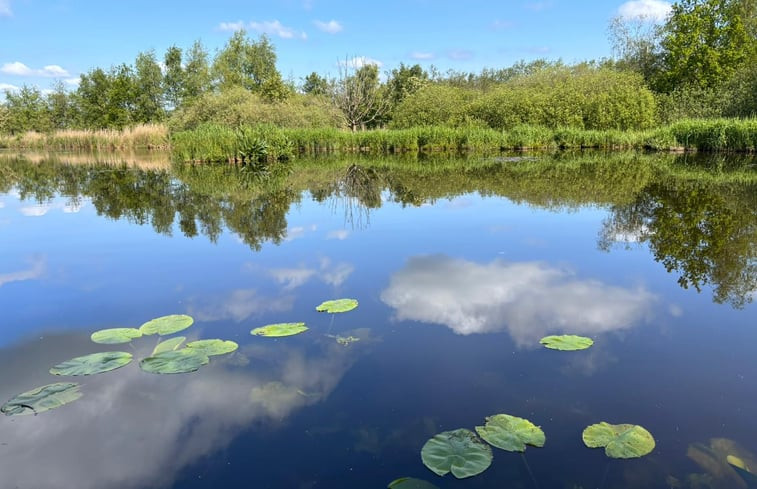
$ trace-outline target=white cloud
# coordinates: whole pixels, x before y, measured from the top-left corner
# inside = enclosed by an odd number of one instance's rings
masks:
[[[261,22],[253,21],[248,24],[250,28],[258,32],[279,37],[285,39],[291,39],[297,37],[303,39],[307,39],[307,36],[305,32],[298,33],[293,29],[282,25],[280,21],[276,20],[271,21],[265,21]]]
[[[18,86],[13,85],[5,83],[0,83],[0,91],[7,91],[5,90],[12,91],[16,91],[20,89]]]
[[[335,230],[327,233],[327,239],[329,239],[344,240],[348,238],[350,234],[350,232],[346,230]]]
[[[78,213],[82,207],[82,202],[73,202],[67,203],[60,201],[54,202],[44,203],[21,207],[18,211],[23,215],[29,217],[40,217],[45,215],[52,210],[61,210],[65,213]]]
[[[31,76],[54,77],[65,77],[70,76],[68,72],[59,65],[49,65],[45,66],[41,69],[33,69],[21,62],[15,60],[15,62],[3,64],[0,68],[0,72],[8,75],[21,76]]]
[[[78,86],[81,80],[79,77],[74,77],[70,78],[67,78],[63,80],[65,84],[72,86]]]
[[[295,299],[291,296],[273,297],[260,296],[255,289],[239,289],[214,297],[193,298],[189,300],[188,312],[199,321],[213,321],[229,319],[240,322],[255,314],[261,314],[271,312],[283,312],[291,310]]]
[[[233,32],[244,29],[245,25],[244,21],[239,21],[235,22],[221,22],[218,27],[219,30],[224,31],[231,31]]]
[[[290,241],[304,237],[307,231],[317,231],[317,225],[313,224],[308,227],[300,226],[294,226],[287,229],[286,234],[284,238],[285,241]]]
[[[462,335],[503,331],[508,331],[516,343],[522,346],[536,345],[539,339],[550,333],[567,332],[578,334],[597,334],[608,331],[632,327],[646,317],[655,297],[643,288],[628,289],[589,279],[578,279],[568,271],[537,262],[512,263],[496,260],[488,264],[481,264],[445,256],[420,256],[411,258],[405,267],[391,277],[390,284],[381,294],[381,300],[396,310],[395,317],[400,320],[413,320],[445,325]]]
[[[667,18],[671,11],[672,5],[668,2],[660,0],[633,0],[625,3],[620,6],[618,10],[619,16],[625,19],[634,19],[649,20],[657,22],[663,21]]]
[[[283,285],[284,290],[292,290],[299,287],[308,281],[313,276],[316,274],[316,270],[305,268],[287,268],[283,269],[273,269],[268,272],[278,283]]]
[[[435,54],[431,52],[427,52],[415,51],[410,54],[410,58],[417,60],[431,60],[435,58]]]
[[[0,0],[0,17],[11,17],[13,14],[10,5],[10,0]]]
[[[384,65],[381,61],[371,58],[363,56],[353,57],[353,58],[344,60],[340,60],[338,63],[339,66],[347,67],[357,69],[369,65],[373,65],[380,68]]]
[[[28,269],[2,274],[0,274],[0,287],[8,283],[19,281],[23,281],[37,279],[45,273],[46,269],[46,262],[44,257],[36,257],[31,259],[31,265]]]
[[[333,19],[327,22],[316,20],[315,19],[314,23],[318,29],[324,32],[331,34],[335,34],[340,32],[344,29],[341,23]]]
[[[345,262],[336,263],[333,267],[331,264],[331,260],[327,258],[323,258],[321,261],[321,280],[330,285],[337,287],[344,283],[354,270],[354,266]]]

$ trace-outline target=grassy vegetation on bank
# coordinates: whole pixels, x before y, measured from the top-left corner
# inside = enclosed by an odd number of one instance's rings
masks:
[[[162,124],[143,124],[122,129],[80,130],[67,129],[45,133],[30,131],[14,135],[0,135],[0,148],[51,150],[84,150],[93,151],[116,150],[151,149],[169,149],[169,131],[167,126]]]

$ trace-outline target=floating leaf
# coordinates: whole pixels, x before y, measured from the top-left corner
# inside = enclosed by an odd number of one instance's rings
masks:
[[[91,375],[110,371],[124,366],[130,363],[132,359],[132,354],[125,352],[101,352],[77,357],[59,364],[51,368],[49,372],[54,375],[79,376]]]
[[[587,447],[592,448],[605,447],[605,452],[608,457],[615,458],[637,458],[648,454],[655,448],[655,441],[653,437],[647,430],[640,426],[627,424],[614,425],[604,422],[587,427],[583,432],[582,439]]]
[[[156,354],[169,351],[173,351],[179,348],[179,347],[186,339],[186,337],[180,336],[167,339],[157,344],[152,353],[152,355],[156,355]]]
[[[547,336],[541,339],[540,343],[546,347],[551,349],[565,351],[574,351],[587,349],[592,346],[594,342],[591,338],[573,335],[561,335],[559,336]]]
[[[407,477],[403,477],[405,478],[400,478],[393,481],[388,484],[388,489],[438,489],[436,486],[426,481],[418,479]]]
[[[19,394],[0,407],[0,411],[8,416],[17,415],[21,415],[36,414],[63,406],[76,400],[82,396],[79,390],[79,384],[75,383],[53,383]]]
[[[269,337],[284,337],[298,334],[308,330],[308,329],[302,321],[298,323],[283,323],[273,324],[253,329],[250,333],[253,335]]]
[[[326,301],[316,307],[316,310],[320,312],[335,313],[341,313],[350,311],[354,309],[358,306],[358,300],[346,298],[344,299],[332,300]]]
[[[160,336],[164,336],[176,333],[185,329],[192,325],[194,321],[192,317],[187,315],[168,315],[153,319],[145,323],[139,328],[143,335],[159,334]]]
[[[494,446],[504,450],[522,452],[526,450],[526,444],[538,447],[544,446],[545,440],[545,435],[541,428],[537,426],[525,419],[505,414],[497,414],[486,418],[486,426],[476,426],[476,431],[485,441]]]
[[[221,355],[233,352],[238,349],[238,344],[232,341],[216,339],[208,339],[204,340],[200,340],[191,342],[186,345],[186,348],[201,352],[207,356],[212,356]]]
[[[458,429],[439,433],[426,442],[421,451],[421,455],[424,465],[438,475],[443,476],[450,472],[457,478],[464,478],[474,476],[479,474],[488,468],[492,460],[492,452],[490,446],[481,441],[474,433],[466,429]]]
[[[209,362],[209,357],[201,352],[190,349],[183,349],[176,351],[166,351],[141,360],[140,367],[143,370],[151,373],[164,374],[186,373],[195,371]]]
[[[111,328],[97,331],[91,334],[91,339],[92,341],[99,344],[115,344],[128,343],[133,339],[141,337],[142,333],[139,329],[133,328]]]

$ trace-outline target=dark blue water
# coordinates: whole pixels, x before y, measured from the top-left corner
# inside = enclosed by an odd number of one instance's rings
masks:
[[[566,203],[544,204],[541,198],[464,188],[455,196],[421,195],[417,206],[398,201],[396,187],[379,185],[380,202],[369,205],[343,189],[313,197],[324,184],[285,184],[291,196],[273,225],[251,209],[246,222],[226,214],[217,234],[204,232],[199,217],[195,228],[170,209],[170,225],[156,224],[156,212],[120,200],[123,214],[106,213],[122,196],[124,188],[68,190],[37,174],[35,188],[54,188],[50,198],[33,193],[23,163],[15,162],[0,198],[0,331],[1,399],[60,379],[47,373],[50,366],[78,355],[115,349],[88,340],[93,330],[135,325],[164,314],[191,314],[196,322],[185,334],[190,338],[219,338],[237,341],[241,349],[191,374],[164,376],[143,373],[135,363],[109,373],[81,378],[82,399],[38,416],[0,417],[0,485],[4,488],[268,488],[327,489],[382,487],[404,475],[424,479],[441,488],[588,488],[747,487],[724,461],[726,452],[748,459],[757,449],[757,360],[757,315],[753,269],[757,255],[757,209],[743,206],[753,194],[749,183],[729,184],[726,190],[709,180],[694,188],[650,179],[621,202],[596,201],[589,192]],[[543,427],[547,441],[543,448],[528,447],[524,456],[495,449],[490,469],[465,481],[434,475],[421,462],[420,447],[437,432],[482,425],[485,417],[499,412],[524,417]],[[642,424],[658,443],[651,455],[635,460],[613,460],[581,443],[582,429],[597,422]],[[721,205],[691,210],[705,250],[668,272],[664,242],[683,243],[692,229],[665,230],[669,215],[686,215],[678,203],[694,192]],[[168,175],[149,191],[174,203],[192,198],[199,214],[217,208],[196,203],[216,199],[223,210],[253,201],[180,192],[184,181],[168,170],[144,170]],[[587,351],[567,353],[543,349],[537,341],[547,334],[590,335],[596,344]],[[252,337],[249,330],[267,323],[305,321],[311,330],[297,336],[277,339]],[[320,301],[352,296],[361,302],[355,311],[331,316],[314,311]],[[642,225],[624,234],[609,226],[632,209],[645,206]],[[739,223],[722,242],[708,241],[707,229],[722,229],[719,216]],[[147,357],[156,342],[152,336],[116,348]],[[242,229],[272,227],[275,232],[260,232],[259,250],[251,246]],[[682,288],[679,278],[698,269],[700,281]],[[361,340],[344,347],[328,335],[354,335]],[[98,165],[80,173],[124,171]],[[326,174],[342,175],[338,164]]]

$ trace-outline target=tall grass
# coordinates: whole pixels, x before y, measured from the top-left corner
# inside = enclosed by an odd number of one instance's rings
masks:
[[[165,125],[157,124],[145,124],[118,130],[75,130],[71,129],[56,131],[48,134],[35,132],[28,132],[12,136],[8,135],[0,136],[0,147],[15,149],[24,149],[75,150],[88,150],[92,151],[138,149],[167,149],[169,141],[168,129]]]

